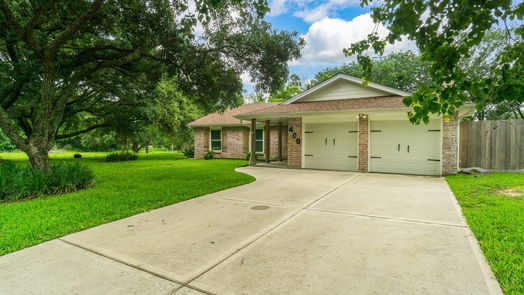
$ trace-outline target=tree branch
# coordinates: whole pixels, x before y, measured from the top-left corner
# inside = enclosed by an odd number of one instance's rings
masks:
[[[23,39],[24,33],[24,31],[22,27],[16,20],[13,13],[9,8],[5,2],[4,0],[0,0],[0,11],[2,11],[6,21],[13,30],[18,34],[21,39]]]
[[[8,113],[1,107],[0,108],[0,128],[10,139],[17,147],[23,150],[24,150],[27,145],[26,140],[19,134],[17,129],[16,128],[10,121]]]
[[[35,13],[28,24],[28,28],[24,30],[24,28],[17,22],[13,13],[6,4],[4,0],[0,0],[0,10],[3,14],[6,20],[10,27],[14,30],[21,40],[24,40],[26,43],[36,55],[41,57],[42,53],[38,45],[34,42],[32,33],[34,28],[38,22],[41,15],[43,11],[41,8],[35,10]]]
[[[111,125],[107,123],[102,123],[104,124],[100,124],[94,125],[85,129],[77,131],[71,133],[58,135],[58,133],[55,137],[55,139],[61,139],[73,137],[81,134],[86,133],[95,129],[104,127],[108,127]]]
[[[80,30],[80,29],[89,19],[93,17],[103,4],[104,0],[95,0],[88,11],[83,15],[77,19],[65,29],[65,31],[52,41],[46,53],[47,56],[53,56],[65,43],[69,39]]]

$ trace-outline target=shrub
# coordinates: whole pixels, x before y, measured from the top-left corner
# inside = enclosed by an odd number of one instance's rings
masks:
[[[252,152],[247,152],[246,155],[246,160],[249,161],[250,161],[251,153]]]
[[[194,146],[189,146],[185,148],[182,152],[187,158],[194,158]]]
[[[127,152],[117,152],[109,154],[106,157],[106,161],[109,162],[116,162],[129,161],[136,160],[138,159],[138,155],[134,153],[125,151]]]
[[[214,152],[213,151],[209,151],[205,154],[204,154],[203,158],[206,160],[210,160],[213,159],[214,155]]]
[[[79,153],[75,153],[73,156],[75,159],[80,158],[82,158],[82,155]]]
[[[54,195],[68,193],[94,186],[95,182],[95,177],[91,170],[77,163],[65,163],[53,164],[48,171],[43,172],[35,169],[29,166],[22,165],[18,165],[13,162],[7,161],[0,163],[0,202],[14,201],[23,199],[34,198],[49,195]]]

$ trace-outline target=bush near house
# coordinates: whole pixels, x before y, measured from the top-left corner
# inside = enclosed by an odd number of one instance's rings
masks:
[[[190,158],[194,158],[194,146],[189,146],[185,148],[182,152],[185,156],[185,157]]]
[[[203,158],[206,160],[210,160],[213,159],[214,155],[214,152],[213,151],[209,151],[205,154],[204,154]]]

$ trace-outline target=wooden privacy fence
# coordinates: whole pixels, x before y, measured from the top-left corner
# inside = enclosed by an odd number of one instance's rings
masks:
[[[482,121],[463,121],[460,125],[460,167],[479,167],[490,170],[517,170],[524,169],[524,119],[512,119],[510,120]]]

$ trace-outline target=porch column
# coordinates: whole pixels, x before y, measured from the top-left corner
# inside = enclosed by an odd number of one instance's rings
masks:
[[[284,160],[282,158],[282,123],[281,120],[278,124],[278,160],[280,161]]]
[[[251,147],[250,152],[250,159],[249,164],[251,165],[255,165],[256,163],[256,119],[251,119],[251,131],[250,129],[251,134],[251,138],[250,147]]]
[[[266,120],[265,122],[264,141],[265,162],[268,163],[270,162],[270,120]]]
[[[445,175],[456,174],[459,170],[459,122],[457,112],[455,114],[448,116],[444,116],[442,124],[442,147],[441,151],[442,155],[441,163],[442,167],[442,174]]]

